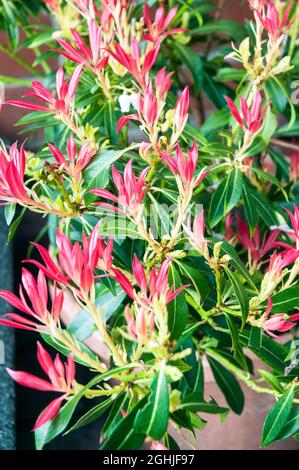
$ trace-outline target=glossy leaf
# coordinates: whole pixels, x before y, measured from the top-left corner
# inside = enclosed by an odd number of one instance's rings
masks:
[[[169,414],[169,399],[167,382],[163,365],[151,385],[151,393],[146,404],[143,409],[138,411],[134,423],[134,428],[136,431],[151,437],[152,439],[157,440],[161,439],[164,435],[167,429]]]
[[[244,406],[244,395],[240,386],[234,375],[230,372],[217,361],[213,357],[207,356],[208,360],[217,384],[221,390],[225,397],[228,404],[233,411],[237,414],[241,414],[243,410]]]
[[[265,447],[271,444],[276,438],[279,434],[283,427],[286,423],[289,417],[291,412],[294,395],[294,385],[292,385],[279,399],[275,405],[270,411],[266,418],[263,428],[262,435],[261,446]]]

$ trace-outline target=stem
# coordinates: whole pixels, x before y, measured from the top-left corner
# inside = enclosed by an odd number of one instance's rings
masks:
[[[272,140],[271,138],[271,143],[277,146],[282,147],[299,152],[299,146],[295,144],[285,142],[281,140],[273,138]]]
[[[153,164],[147,176],[146,182],[149,184],[152,182],[153,178],[155,175],[158,163],[157,159]]]
[[[20,57],[14,52],[12,51],[6,46],[0,43],[0,50],[7,55],[13,60],[16,62],[29,72],[34,75],[39,77],[43,77],[43,74],[37,70],[37,69]]]
[[[65,336],[57,330],[56,329],[54,336],[55,338],[61,342],[69,349],[74,353],[74,355],[81,359],[84,362],[90,365],[91,368],[97,370],[102,373],[108,372],[107,371],[107,369],[101,366],[98,362],[91,359],[87,353],[83,352],[73,343],[65,338]]]
[[[107,396],[116,394],[120,394],[124,389],[125,387],[122,385],[109,389],[103,390],[87,390],[85,394],[85,397],[88,398],[93,398],[97,396]]]
[[[73,213],[77,213],[78,211],[77,206],[71,202],[69,195],[60,179],[59,175],[52,169],[50,165],[47,165],[48,170],[49,174],[53,177],[53,180],[61,193],[66,203],[70,209]]]
[[[278,391],[273,389],[269,389],[265,387],[258,386],[255,382],[243,373],[240,369],[218,353],[217,351],[207,348],[206,351],[209,355],[218,361],[224,366],[232,370],[239,379],[245,383],[249,388],[258,393],[262,393],[270,395],[276,397],[274,398],[279,398],[282,394]],[[293,403],[298,403],[299,401],[295,399]]]
[[[219,268],[214,268],[216,286],[217,294],[217,308],[221,307],[222,303],[221,292],[221,272]]]
[[[122,366],[126,365],[126,363],[121,356],[113,341],[108,332],[102,321],[99,320],[99,316],[95,306],[89,299],[86,295],[85,301],[88,308],[95,322],[100,334],[112,353],[114,359],[118,364],[116,365],[120,365]]]

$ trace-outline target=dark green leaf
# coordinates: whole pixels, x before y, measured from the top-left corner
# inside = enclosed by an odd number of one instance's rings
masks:
[[[150,437],[155,440],[161,439],[164,435],[167,429],[169,416],[169,400],[167,382],[164,370],[164,367],[161,367],[159,372],[151,384],[151,389],[152,391],[149,397],[146,405],[143,409],[138,411],[134,423],[134,429],[138,432]]]
[[[251,196],[247,186],[245,183],[243,186],[243,200],[246,217],[248,223],[252,234],[255,229],[257,224],[257,212],[256,208],[255,201]]]
[[[243,410],[244,406],[244,395],[240,386],[234,375],[230,372],[217,361],[213,357],[207,356],[208,360],[217,384],[223,393],[230,408],[237,414],[241,414]]]
[[[213,33],[220,34],[224,34],[229,36],[233,38],[238,41],[244,39],[246,32],[245,28],[238,23],[228,20],[220,20],[209,23],[206,23],[198,28],[192,29],[191,34],[195,36],[200,35],[215,34]]]
[[[242,314],[242,326],[244,327],[245,324],[248,317],[249,311],[249,301],[248,296],[243,286],[235,274],[227,268],[225,268],[225,271],[231,282],[236,296],[239,302],[241,308]]]
[[[80,418],[64,435],[68,434],[73,431],[89,424],[95,421],[101,417],[104,413],[111,405],[113,403],[113,399],[110,398],[98,404],[92,408],[82,416]]]
[[[178,42],[176,44],[176,50],[179,54],[180,58],[182,61],[190,71],[193,77],[195,95],[198,95],[202,87],[203,81],[203,65],[202,60],[199,54],[193,51],[188,47]]]
[[[285,423],[283,427],[276,438],[276,440],[279,440],[287,438],[299,432],[299,407],[297,406],[293,407],[286,423]]]
[[[294,396],[294,385],[292,385],[279,399],[275,405],[270,411],[265,420],[262,433],[261,446],[265,447],[269,445],[274,442],[277,437],[285,424],[288,420],[292,407]]]
[[[169,329],[171,333],[172,338],[175,339],[179,338],[183,331],[185,327],[188,314],[188,306],[186,301],[184,292],[182,292],[168,305],[169,325]],[[169,282],[173,289],[175,290],[182,285],[180,277],[173,263],[171,263],[169,273]]]
[[[232,344],[232,349],[235,350],[238,344],[239,338],[239,333],[238,328],[233,319],[231,315],[227,314],[225,316],[231,334]]]
[[[276,294],[272,297],[273,305],[271,312],[273,313],[286,313],[296,308],[299,308],[299,284],[289,288],[284,289],[280,292]]]
[[[242,174],[238,168],[234,168],[230,173],[227,179],[222,182],[218,187],[214,193],[212,197],[209,213],[209,222],[212,228],[218,224],[225,216],[238,202],[241,196],[242,192],[242,188],[243,178]]]
[[[116,131],[117,119],[115,111],[115,109],[111,103],[112,102],[108,101],[104,109],[104,124],[107,136],[109,137],[110,141],[113,145],[117,143],[117,135]]]
[[[181,410],[186,410],[194,412],[202,412],[212,414],[222,414],[227,412],[227,408],[221,407],[216,404],[213,402],[208,403],[200,401],[200,394],[194,393],[192,393],[187,396],[179,406],[178,409]]]
[[[259,348],[249,344],[250,336],[249,330],[244,330],[240,334],[240,339],[244,345],[248,346],[254,353],[257,357],[261,359],[264,363],[268,365],[278,372],[284,374],[287,364],[285,363],[289,350],[279,343],[263,334],[262,337],[262,344]]]
[[[140,400],[130,412],[123,418],[118,422],[110,436],[105,440],[101,446],[101,450],[135,450],[140,448],[143,443],[146,435],[135,431],[134,424],[135,418],[139,410],[143,409],[147,401],[148,397],[143,398],[145,399]]]
[[[262,336],[263,332],[262,328],[251,326],[249,341],[249,346],[251,346],[257,349],[260,349],[262,345]]]
[[[223,240],[221,248],[221,252],[230,256],[230,263],[242,276],[251,286],[256,292],[258,290],[257,289],[251,275],[241,260],[236,251],[234,247],[231,246],[228,242],[224,241]]]

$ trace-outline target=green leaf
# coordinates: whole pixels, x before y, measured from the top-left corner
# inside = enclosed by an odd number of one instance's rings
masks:
[[[17,22],[15,15],[14,6],[7,0],[2,0],[2,4],[6,18],[6,20],[4,23],[5,28],[8,35],[9,41],[12,49],[16,49],[19,41],[19,32]]]
[[[218,109],[222,109],[226,104],[226,102],[224,98],[224,96],[228,94],[228,88],[221,83],[219,83],[214,81],[211,76],[210,71],[205,71],[204,76],[203,88],[205,93],[209,99]]]
[[[206,135],[214,131],[219,131],[219,129],[226,127],[228,124],[231,116],[229,111],[225,108],[222,109],[213,113],[206,118],[204,123],[201,128],[202,134]]]
[[[251,346],[257,349],[260,349],[262,346],[262,336],[263,332],[262,328],[251,326],[250,334],[249,339],[249,346]]]
[[[237,327],[231,315],[227,314],[225,314],[225,317],[231,334],[232,344],[232,348],[234,351],[237,347],[239,340],[239,332]]]
[[[241,171],[237,168],[234,168],[230,173],[227,179],[221,183],[213,194],[210,207],[209,214],[209,222],[212,228],[218,224],[225,216],[238,202],[242,194],[243,178]]]
[[[99,234],[104,236],[122,238],[139,239],[143,239],[142,235],[138,231],[135,223],[129,220],[121,214],[115,217],[115,212],[111,210],[111,218],[108,210],[104,209],[102,213],[106,216],[103,218],[103,222],[100,226],[99,230]],[[101,212],[99,210],[96,215],[100,216]]]
[[[218,70],[215,80],[222,82],[228,82],[233,81],[240,82],[245,76],[246,75],[246,71],[242,69],[239,69],[227,67],[222,67],[222,68]]]
[[[201,402],[205,401],[204,400],[204,383],[205,385],[204,378],[204,368],[201,359],[199,359],[197,363],[197,370],[195,382],[194,386],[193,391]]]
[[[3,82],[4,84],[11,85],[23,86],[26,87],[31,85],[32,81],[33,80],[19,78],[2,75],[0,75],[0,82]]]
[[[49,29],[48,31],[37,34],[34,34],[33,38],[26,40],[26,44],[24,44],[25,40],[21,46],[23,47],[27,47],[33,49],[42,45],[45,44],[49,47],[49,43],[55,41],[55,38],[53,38],[53,33],[57,30],[53,29]]]
[[[225,271],[228,277],[231,282],[236,296],[239,302],[241,308],[242,314],[242,328],[244,327],[249,314],[249,301],[248,296],[243,286],[235,274],[227,268],[225,267]]]
[[[234,375],[225,368],[217,361],[209,356],[207,356],[208,361],[214,376],[217,384],[223,393],[230,408],[237,414],[241,414],[243,410],[244,406],[244,395],[242,390],[239,384]]]
[[[286,423],[289,417],[291,412],[294,395],[294,385],[292,385],[279,399],[275,405],[270,411],[265,420],[262,433],[261,446],[265,447],[271,444],[276,439],[283,427]]]
[[[258,213],[262,220],[270,227],[274,225],[277,225],[277,218],[273,210],[273,209],[266,199],[259,193],[255,191],[249,190],[248,191],[249,193],[251,198],[254,202]]]
[[[57,436],[63,432],[68,425],[72,417],[76,407],[81,398],[84,396],[86,390],[111,377],[131,367],[127,366],[123,366],[125,367],[116,368],[112,370],[105,373],[101,374],[94,378],[61,408],[59,412],[54,419],[46,423],[35,431],[35,436],[36,450],[42,450],[43,447]]]
[[[243,186],[243,193],[242,193],[245,212],[247,221],[249,225],[251,233],[255,230],[257,223],[257,211],[255,203],[255,201],[251,196],[249,190],[248,192],[248,187],[245,183]]]
[[[223,240],[221,248],[221,252],[230,256],[230,263],[242,276],[251,286],[254,290],[255,291],[257,292],[257,288],[253,280],[251,275],[244,264],[243,263],[240,258],[234,247],[231,246],[228,242],[224,241]]]
[[[287,137],[298,136],[299,134],[299,119],[298,119],[291,125],[293,126],[289,126],[289,124],[284,125],[279,128],[278,129],[276,132],[276,136],[282,137],[280,136]]]
[[[7,243],[10,243],[14,237],[17,230],[24,216],[26,209],[27,208],[23,208],[20,214],[13,222],[10,226]]]
[[[112,432],[114,428],[114,425],[116,421],[118,416],[120,416],[120,410],[124,405],[126,401],[126,394],[124,393],[120,393],[114,401],[110,411],[107,419],[102,429],[101,433],[104,437],[108,437]]]
[[[109,137],[110,141],[113,145],[117,143],[117,132],[116,134],[117,119],[115,111],[115,109],[110,101],[108,101],[104,108],[104,125],[106,132],[107,136]]]
[[[288,102],[288,98],[287,97],[281,90],[277,83],[274,79],[270,77],[265,83],[266,90],[274,106],[280,113],[284,112]]]
[[[151,389],[152,391],[149,397],[146,405],[143,409],[138,411],[134,423],[134,429],[139,432],[151,437],[152,439],[157,440],[161,439],[167,431],[169,415],[169,399],[167,383],[163,365],[158,374],[153,381],[151,385]]]
[[[238,23],[233,21],[227,20],[219,20],[210,23],[206,23],[198,28],[192,29],[191,32],[192,36],[202,35],[206,36],[208,34],[224,34],[238,41],[244,39],[246,32],[245,28]]]
[[[73,336],[66,330],[63,330],[63,334],[66,336],[70,336],[73,340],[75,339],[77,347],[83,352],[87,355],[86,361],[80,357],[79,359],[75,353],[74,358],[76,362],[85,366],[89,367],[88,357],[97,362],[99,361],[98,356],[90,350],[86,344]],[[66,348],[64,344],[47,334],[42,333],[42,338],[51,346],[61,353],[67,356],[72,352],[70,349]]]
[[[83,392],[79,392],[61,408],[59,412],[53,420],[49,421],[35,431],[35,442],[36,450],[42,450],[45,444],[51,441],[57,436],[62,433],[70,421],[77,405],[83,395]]]
[[[103,443],[100,448],[102,450],[135,450],[141,447],[143,443],[146,435],[135,431],[134,424],[135,418],[139,410],[143,409],[147,401],[148,397],[146,396],[136,404],[134,408],[128,413],[126,417],[122,418],[116,425],[113,430],[111,434]]]
[[[209,284],[205,276],[198,271],[198,269],[192,267],[176,259],[174,260],[179,267],[181,273],[188,281],[192,283],[194,288],[200,297],[201,299],[205,299],[208,294],[210,290]]]
[[[200,394],[196,393],[192,393],[188,395],[178,407],[178,410],[186,410],[194,412],[202,412],[212,414],[222,414],[227,412],[227,408],[218,406],[218,405],[213,402],[208,403],[199,401],[201,400]]]
[[[159,204],[155,197],[151,193],[147,193],[152,202],[151,211],[151,216],[153,217],[154,225],[151,229],[152,233],[158,232],[160,239],[168,235],[169,236],[171,232],[171,229],[173,225],[170,216],[169,212],[166,207],[166,211],[162,204]]]
[[[97,292],[96,297],[95,304],[97,308],[101,308],[103,312],[105,320],[108,321],[111,317],[118,309],[121,305],[123,301],[126,296],[125,292],[120,288],[116,287],[114,295],[104,284],[100,284],[100,288]],[[68,331],[76,336],[79,340],[84,341],[91,336],[94,330],[94,322],[86,306],[81,312],[76,315],[68,326]]]
[[[6,222],[8,226],[10,225],[14,217],[16,210],[16,204],[10,204],[4,206],[4,214]]]
[[[298,433],[299,429],[299,407],[297,406],[292,408],[291,412],[288,418],[288,421],[286,422],[276,438],[276,440],[279,440],[287,438],[294,435],[294,434]]]
[[[284,390],[279,380],[275,375],[268,371],[259,369],[258,371],[260,375],[265,381],[271,385],[271,387],[278,391],[279,393],[283,393]]]
[[[282,83],[277,77],[272,77],[275,82],[280,89],[282,93],[287,99],[288,100],[291,111],[291,115],[290,120],[288,126],[288,128],[292,128],[292,127],[296,121],[297,114],[296,111],[295,107],[291,99],[290,94],[283,84]]]
[[[257,357],[276,371],[284,375],[287,364],[285,362],[289,352],[289,349],[278,343],[274,340],[270,338],[263,334],[262,337],[262,343],[260,347],[257,347],[250,344],[250,331],[245,329],[240,333],[240,340],[244,345],[248,346],[250,350],[252,350]]]
[[[195,95],[197,96],[202,88],[203,82],[203,65],[202,60],[199,54],[193,51],[188,47],[177,42],[175,48],[179,55],[182,61],[190,71],[192,75],[194,83],[194,87]]]
[[[296,308],[299,308],[299,284],[295,285],[295,286],[284,289],[280,292],[272,296],[273,306],[271,311],[274,315],[274,313],[287,313]]]
[[[92,408],[82,416],[79,419],[65,434],[66,435],[73,431],[89,424],[95,421],[101,417],[104,413],[111,405],[114,399],[110,398],[98,404]]]
[[[288,201],[288,195],[284,189],[281,185],[280,181],[274,176],[268,173],[267,173],[260,169],[253,166],[251,168],[252,171],[262,177],[265,181],[269,181],[279,189],[282,193],[286,200]]]
[[[188,305],[185,299],[185,295],[183,291],[175,297],[173,301],[168,304],[168,312],[169,320],[168,318],[169,326],[169,330],[173,339],[178,339],[183,332],[185,328],[186,323],[188,316]],[[173,288],[174,291],[182,285],[180,277],[173,263],[171,263],[169,271],[169,283]]]
[[[92,203],[97,197],[89,193],[90,190],[96,188],[105,188],[108,184],[109,180],[109,176],[111,165],[128,151],[130,150],[128,148],[121,150],[117,150],[105,149],[98,152],[94,158],[92,162],[83,172],[83,177],[87,185],[86,190],[85,198],[86,204]]]

